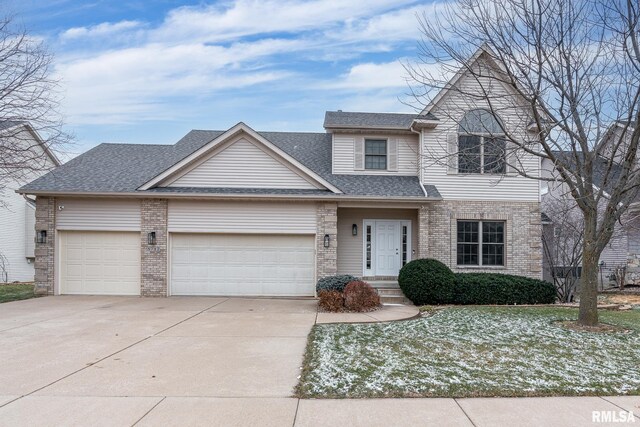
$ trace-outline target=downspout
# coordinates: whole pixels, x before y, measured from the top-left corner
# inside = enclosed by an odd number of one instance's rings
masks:
[[[33,199],[29,198],[27,194],[22,194],[23,198],[28,202],[31,202],[35,204],[36,203],[35,199]]]
[[[418,131],[413,128],[413,122],[409,129],[412,132],[417,134],[419,139],[418,150],[418,172],[419,184],[425,196],[428,197],[428,194],[423,184],[422,179],[422,172],[423,174],[422,167],[423,162],[422,159],[422,147],[423,143],[422,136],[422,132]]]

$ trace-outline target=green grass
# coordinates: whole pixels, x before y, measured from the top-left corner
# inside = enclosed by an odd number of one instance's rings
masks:
[[[0,284],[0,303],[27,299],[35,297],[33,284],[10,284],[6,285]]]
[[[570,330],[562,326],[559,322],[576,319],[578,310],[553,307],[524,308],[502,307],[453,307],[435,311],[431,316],[410,321],[379,324],[348,324],[316,325],[310,334],[302,375],[296,391],[298,397],[313,398],[524,396],[640,394],[640,310],[621,312],[601,311],[601,322],[626,328],[626,332],[590,332]]]

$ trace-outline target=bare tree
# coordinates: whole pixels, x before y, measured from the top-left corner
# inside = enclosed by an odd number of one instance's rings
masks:
[[[2,17],[0,21],[0,193],[10,183],[23,183],[34,178],[34,173],[41,173],[47,164],[47,150],[54,152],[70,141],[69,135],[64,132],[59,100],[58,83],[52,76],[52,56],[47,50],[43,42],[31,36],[23,29],[16,26],[12,17]]]
[[[506,143],[503,148],[509,161],[508,172],[533,179],[562,180],[582,214],[584,227],[579,323],[588,326],[597,325],[598,258],[612,235],[615,222],[620,219],[637,193],[640,180],[636,160],[640,134],[640,4],[635,0],[460,0],[444,4],[419,17],[423,35],[418,62],[406,66],[413,81],[415,99],[422,105],[429,105],[435,91],[445,88],[471,101],[483,101],[495,116],[507,111],[512,119],[500,132]],[[558,176],[544,177],[537,172],[539,163],[526,160],[532,158],[550,159]],[[474,85],[452,85],[446,76],[461,69]],[[606,128],[616,121],[620,123],[626,136],[602,138]],[[612,167],[597,168],[596,163],[603,158],[609,160],[618,159],[620,167],[614,175]],[[475,51],[482,52],[483,61],[468,62]],[[598,217],[598,206],[603,203],[605,214]],[[460,116],[450,116],[449,120],[460,120]],[[601,186],[593,186],[597,177]],[[520,123],[514,132],[513,123]]]
[[[573,302],[580,274],[580,269],[582,262],[582,254],[584,235],[584,226],[581,213],[572,199],[556,198],[550,198],[543,201],[543,210],[553,224],[552,232],[542,234],[543,251],[550,268],[551,277],[556,288],[557,297],[560,302]]]

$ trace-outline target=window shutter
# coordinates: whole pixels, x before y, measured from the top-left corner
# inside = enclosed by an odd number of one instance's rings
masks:
[[[354,170],[364,170],[364,139],[360,137],[355,137],[354,142]]]
[[[517,168],[517,158],[516,147],[511,143],[507,141],[505,145],[506,155],[506,171],[508,175],[518,175]]]
[[[447,163],[448,167],[447,174],[458,174],[458,133],[452,132],[447,134]]]
[[[388,156],[388,171],[398,171],[398,138],[389,138],[387,143],[388,147],[387,146]]]

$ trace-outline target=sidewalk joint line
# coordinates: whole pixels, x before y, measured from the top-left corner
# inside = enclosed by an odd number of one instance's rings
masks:
[[[201,314],[210,309],[226,301],[224,300],[208,307],[158,332],[143,338],[125,347],[99,359],[97,361],[87,365],[74,371],[55,380],[50,383],[43,386],[26,394],[21,397],[29,396],[52,385],[93,366],[109,358],[145,341],[162,333]]]
[[[146,412],[134,423],[133,422],[132,427],[133,427],[136,425],[152,411],[161,403],[166,399],[166,396],[165,396],[156,403]]]
[[[627,409],[622,407],[614,402],[611,401],[602,396],[596,396],[603,400],[625,411],[629,411]],[[631,411],[636,418],[640,419],[640,413],[636,413],[635,411]],[[616,397],[620,397],[618,396],[613,396]]]
[[[478,427],[476,425],[468,414],[462,407],[458,401],[457,398],[453,398],[454,401],[463,413],[474,427]]]
[[[292,427],[295,427],[297,421],[297,417],[301,398],[298,398],[297,401],[296,408],[293,421]]]

